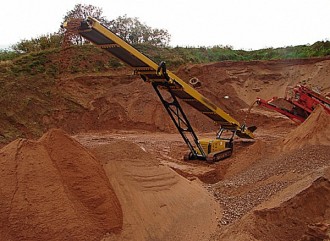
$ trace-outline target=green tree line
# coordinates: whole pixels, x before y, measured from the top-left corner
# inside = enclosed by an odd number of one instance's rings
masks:
[[[250,51],[242,50],[234,50],[230,48],[221,46],[205,47],[159,47],[148,44],[138,44],[134,46],[155,61],[155,62],[165,60],[170,64],[177,66],[186,63],[205,63],[221,61],[243,61],[264,60],[287,59],[294,59],[330,56],[330,41],[319,41],[311,45],[290,46],[281,48],[270,48]],[[0,50],[0,61],[11,60],[23,54],[17,51],[5,50]],[[55,47],[51,40],[46,42],[43,44],[38,44],[37,47],[33,44],[34,51],[46,50]],[[23,41],[19,43],[21,49],[32,49],[32,47],[27,47],[30,43],[27,41]]]
[[[203,63],[228,60],[235,61],[267,60],[274,59],[308,58],[313,57],[322,57],[330,55],[330,41],[319,41],[311,45],[292,46],[280,48],[270,48],[252,51],[238,50],[233,50],[231,46],[197,47],[177,47],[173,48],[169,46],[170,34],[164,29],[151,28],[147,25],[140,22],[138,18],[131,18],[126,15],[117,17],[116,19],[109,21],[103,14],[102,9],[91,5],[87,5],[77,4],[73,9],[67,12],[63,18],[63,22],[75,18],[85,19],[88,15],[95,18],[125,40],[138,48],[144,53],[150,56],[156,61],[165,59],[175,65],[187,62],[194,63]],[[22,54],[42,51],[52,49],[60,48],[63,42],[64,36],[64,30],[60,28],[57,32],[50,34],[44,35],[28,40],[23,40],[11,46],[11,50],[0,50],[0,61],[13,59]],[[76,36],[72,43],[80,45],[84,43],[80,36]]]

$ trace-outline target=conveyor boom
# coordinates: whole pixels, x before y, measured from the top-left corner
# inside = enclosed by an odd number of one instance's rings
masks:
[[[134,72],[139,75],[146,81],[152,82],[154,85],[161,85],[166,87],[165,89],[170,90],[174,96],[184,101],[214,121],[221,125],[222,128],[236,131],[236,133],[239,137],[252,139],[253,135],[251,131],[243,126],[235,119],[218,107],[192,87],[182,80],[172,72],[167,71],[160,73],[159,65],[154,62],[101,24],[100,22],[93,18],[90,17],[86,20],[81,22],[81,25],[79,29],[79,34],[94,44],[110,53],[133,68]]]

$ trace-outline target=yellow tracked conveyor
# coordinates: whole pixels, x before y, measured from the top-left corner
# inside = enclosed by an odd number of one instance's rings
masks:
[[[196,109],[220,125],[222,130],[229,130],[241,138],[246,138],[250,139],[254,138],[252,131],[245,127],[240,125],[240,123],[193,88],[174,74],[166,69],[165,63],[157,64],[105,27],[98,21],[94,18],[88,17],[88,19],[82,21],[78,30],[79,34],[89,41],[113,55],[133,68],[135,74],[141,76],[144,81],[152,83],[155,90],[183,138],[189,147],[193,156],[202,159],[206,158],[206,154],[202,147],[179,103],[176,98],[180,99]],[[167,90],[171,95],[173,99],[170,103],[162,95],[158,88]],[[185,132],[189,132],[193,137],[196,146],[198,147],[199,151],[196,151]],[[217,134],[221,135],[222,131]]]
[[[89,17],[87,21],[83,21],[79,29],[79,33],[94,44],[115,56],[125,63],[132,67],[135,73],[144,76],[149,82],[170,82],[171,89],[178,98],[184,101],[219,124],[223,127],[237,130],[236,134],[240,137],[245,138],[253,138],[252,132],[247,129],[242,127],[239,122],[214,104],[201,94],[170,71],[166,71],[171,81],[166,80],[165,76],[157,74],[157,71],[160,66],[143,54],[102,25],[100,22],[93,18]]]

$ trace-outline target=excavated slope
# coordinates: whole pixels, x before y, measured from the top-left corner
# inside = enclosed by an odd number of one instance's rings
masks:
[[[51,128],[60,128],[69,133],[120,129],[176,132],[175,127],[169,117],[150,84],[145,82],[138,76],[132,75],[132,71],[126,68],[108,69],[103,69],[96,71],[89,64],[100,61],[103,55],[96,56],[80,57],[81,63],[71,74],[67,73],[56,79],[51,78],[45,79],[44,73],[39,74],[4,77],[3,94],[3,111],[0,115],[0,146],[19,137],[35,137]],[[284,97],[287,86],[293,86],[298,83],[305,84],[310,87],[317,87],[324,93],[330,92],[330,71],[330,58],[317,58],[313,59],[240,62],[221,62],[205,64],[188,64],[180,68],[176,73],[180,78],[187,82],[195,76],[201,81],[202,85],[198,90],[210,100],[241,122],[245,119],[246,113],[240,109],[247,109],[258,97],[268,99],[274,96]],[[214,132],[218,129],[209,118],[183,103],[183,107],[194,129],[205,132]],[[255,114],[253,110],[247,121],[247,125],[269,125],[276,124],[278,120],[271,117]],[[60,62],[59,56],[49,56],[55,61],[47,64],[54,64]],[[81,73],[75,72],[81,68],[87,72]],[[18,62],[14,69],[23,67]],[[43,65],[38,69],[43,69]],[[11,98],[6,98],[7,94]]]

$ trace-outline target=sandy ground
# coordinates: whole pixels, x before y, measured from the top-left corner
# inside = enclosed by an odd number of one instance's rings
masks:
[[[326,227],[329,218],[327,214],[329,209],[328,198],[329,178],[327,168],[330,163],[329,139],[330,119],[320,107],[306,122],[299,126],[292,127],[288,120],[283,120],[277,128],[263,129],[256,132],[256,140],[252,142],[235,141],[236,148],[232,158],[211,165],[199,162],[185,162],[179,159],[178,155],[183,155],[185,148],[178,134],[151,133],[147,132],[142,133],[134,132],[119,133],[87,134],[75,136],[82,144],[93,150],[96,156],[105,161],[105,169],[114,170],[109,164],[109,160],[125,159],[127,148],[134,150],[130,145],[134,143],[140,150],[141,156],[146,155],[142,152],[149,153],[164,166],[171,168],[183,176],[203,186],[219,202],[221,209],[221,215],[217,214],[217,230],[211,229],[198,228],[200,237],[188,231],[191,236],[187,237],[180,233],[177,237],[182,237],[186,240],[297,240],[308,235],[308,228],[312,225],[320,225]],[[113,155],[113,151],[108,151],[119,144],[117,150],[121,150],[122,156]],[[290,233],[275,227],[281,218],[280,227],[291,227]],[[125,170],[134,169],[133,173],[129,171],[129,176],[134,176],[137,167],[130,164]],[[117,171],[116,180],[122,179],[122,169]],[[317,237],[326,236],[327,228],[320,233],[316,234]],[[185,221],[180,221],[180,226],[186,228],[190,225]],[[292,205],[297,207],[295,212],[288,212]],[[260,220],[259,213],[267,217],[266,221]],[[236,228],[238,224],[245,227],[243,232]],[[300,218],[300,212],[306,209],[305,216]],[[134,224],[134,219],[128,218],[126,222]],[[147,210],[140,210],[145,215],[149,214]],[[168,240],[168,236],[162,236],[161,240]],[[121,161],[121,165],[125,167],[125,162]],[[316,204],[319,208],[310,208]],[[313,196],[321,196],[313,200]],[[137,199],[132,203],[140,203]],[[171,193],[176,192],[171,187]],[[130,239],[134,236],[124,236]],[[203,135],[210,136],[210,132]],[[153,169],[151,173],[157,173]],[[189,198],[194,194],[190,193]],[[268,227],[267,236],[265,233]],[[131,151],[135,154],[139,152]],[[176,238],[171,236],[171,240]]]
[[[123,131],[82,133],[71,137],[61,130],[52,130],[36,141],[22,139],[13,142],[1,149],[1,191],[5,198],[0,203],[2,229],[0,233],[1,240],[43,240],[47,237],[52,240],[206,240],[325,240],[329,237],[330,183],[329,167],[330,163],[329,139],[330,119],[322,108],[317,108],[311,116],[300,126],[293,125],[290,120],[275,115],[278,121],[270,127],[256,130],[254,142],[235,139],[235,151],[232,157],[217,163],[209,164],[200,161],[186,162],[181,158],[187,149],[179,134],[142,131]],[[200,137],[211,137],[213,133],[198,133]],[[274,114],[261,110],[256,111],[266,116]]]
[[[245,120],[248,125],[257,125],[256,138],[252,141],[234,139],[234,153],[232,157],[214,164],[197,161],[185,162],[181,159],[187,148],[155,96],[150,94],[151,88],[136,77],[119,75],[70,76],[58,84],[57,88],[67,94],[72,102],[84,107],[85,111],[79,116],[71,115],[67,109],[59,110],[56,115],[47,117],[48,128],[57,124],[67,132],[53,128],[37,140],[18,139],[0,149],[0,240],[172,240],[231,240],[244,241],[329,240],[330,206],[330,182],[329,178],[330,154],[330,117],[318,108],[300,127],[279,114],[259,108],[252,109],[251,115],[245,116],[249,106],[258,97],[267,99],[274,96],[283,96],[288,86],[303,83],[329,92],[330,59],[311,59],[311,60],[217,63],[202,65],[188,65],[178,69],[178,75],[185,79],[197,76],[202,82],[201,92],[240,121]],[[209,120],[194,110],[187,113],[199,137],[213,137],[216,129]]]
[[[103,164],[109,178],[114,187],[122,205],[124,216],[123,234],[105,238],[106,240],[208,240],[216,230],[221,214],[221,209],[215,200],[212,194],[207,191],[202,183],[195,175],[202,175],[215,169],[210,167],[185,163],[178,161],[170,155],[172,146],[176,146],[186,152],[186,148],[179,134],[149,133],[130,132],[132,133],[112,133],[104,134],[95,133],[75,136],[83,145],[88,147]],[[181,176],[171,168],[180,168],[195,178],[189,180]],[[174,156],[181,154],[173,152]]]

